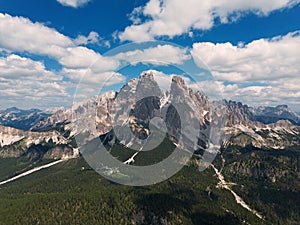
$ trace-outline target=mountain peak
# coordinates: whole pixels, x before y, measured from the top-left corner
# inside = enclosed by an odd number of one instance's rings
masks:
[[[288,105],[279,105],[275,107],[278,109],[288,109]]]
[[[172,78],[172,82],[174,82],[181,86],[185,86],[186,88],[185,82],[183,78],[179,76],[173,76]]]
[[[255,116],[258,121],[266,124],[270,123],[274,123],[280,120],[288,120],[292,123],[299,126],[300,124],[300,116],[291,110],[287,105],[283,104],[284,105],[279,105],[275,107],[267,106],[265,107],[261,106],[257,108],[253,109],[254,116]]]
[[[11,107],[9,108],[8,108],[4,111],[18,111],[21,110],[16,107]]]
[[[151,80],[154,80],[154,76],[152,72],[143,72],[139,77],[140,81],[141,80],[145,78],[147,78]]]

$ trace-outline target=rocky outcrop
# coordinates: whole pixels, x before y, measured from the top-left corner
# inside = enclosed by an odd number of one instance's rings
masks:
[[[241,103],[232,101],[212,102],[201,91],[193,92],[181,77],[173,76],[171,81],[169,90],[165,90],[158,85],[152,72],[147,72],[140,75],[139,79],[132,79],[117,92],[110,91],[104,94],[75,104],[69,109],[62,109],[36,123],[29,132],[5,126],[0,126],[0,157],[17,157],[23,154],[32,146],[45,146],[42,153],[33,148],[31,154],[33,158],[40,155],[47,157],[55,157],[73,154],[71,150],[65,147],[72,148],[71,143],[78,134],[87,134],[85,138],[89,140],[100,136],[111,144],[118,142],[128,147],[133,146],[133,141],[137,140],[139,144],[143,143],[155,129],[151,130],[151,126],[156,126],[158,131],[166,132],[168,137],[177,144],[182,136],[181,144],[184,148],[193,151],[207,148],[211,144],[217,146],[223,144],[224,147],[235,145],[244,147],[251,146],[258,148],[281,149],[291,146],[300,145],[299,136],[299,128],[291,120],[296,121],[298,117],[285,106],[279,106],[274,109],[269,107],[255,109]],[[267,124],[256,121],[258,115],[276,115],[291,119],[287,120],[278,120],[274,123]],[[197,145],[194,144],[195,138]]]
[[[3,158],[17,157],[24,156],[32,158],[41,158],[45,155],[47,155],[51,158],[59,158],[63,155],[74,155],[73,148],[71,144],[71,140],[66,139],[62,134],[55,130],[46,132],[37,132],[25,131],[13,128],[0,125],[0,157]]]

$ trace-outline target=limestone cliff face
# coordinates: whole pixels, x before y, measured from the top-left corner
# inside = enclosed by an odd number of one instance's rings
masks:
[[[102,95],[75,104],[69,109],[61,109],[34,124],[30,131],[26,131],[6,126],[0,126],[0,157],[18,157],[24,154],[34,158],[39,157],[55,158],[74,154],[71,148],[75,148],[74,137],[81,133],[86,133],[93,137],[108,136],[111,144],[117,141],[129,147],[132,143],[133,136],[145,141],[151,133],[151,124],[154,118],[159,118],[164,121],[167,134],[173,142],[178,142],[179,138],[183,136],[183,143],[187,149],[196,151],[197,149],[207,147],[211,135],[221,136],[218,132],[223,134],[222,146],[238,145],[243,147],[251,145],[258,148],[281,149],[291,146],[300,145],[299,134],[299,128],[294,122],[297,116],[286,107],[282,106],[275,109],[263,108],[254,109],[241,103],[232,101],[212,102],[201,91],[193,92],[181,77],[173,76],[169,90],[161,89],[154,76],[151,72],[140,74],[139,79],[132,79],[117,92],[110,91]],[[278,120],[274,123],[262,123],[257,120],[258,115],[262,116],[265,111],[269,115],[277,114],[288,120]],[[197,146],[191,146],[188,133],[196,130],[198,141]],[[221,122],[220,127],[215,121]],[[161,126],[158,122],[155,126]],[[284,113],[289,115],[284,117]]]
[[[70,141],[57,131],[37,132],[25,131],[13,128],[0,125],[0,157],[4,158],[26,156],[31,157],[35,154],[34,158],[41,158],[49,151],[53,152],[49,158],[60,158],[64,153],[70,156],[74,154],[73,147],[69,145]],[[56,148],[56,151],[53,150]]]

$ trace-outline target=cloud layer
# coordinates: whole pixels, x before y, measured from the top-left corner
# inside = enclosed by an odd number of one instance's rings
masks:
[[[216,0],[218,1],[204,0],[201,1],[197,0],[151,0],[143,7],[139,7],[135,8],[129,18],[134,22],[131,26],[126,27],[124,31],[119,34],[119,38],[122,40],[140,41],[151,40],[159,36],[164,36],[173,37],[184,33],[188,33],[193,30],[207,30],[212,28],[217,23],[221,23],[223,24],[238,20],[243,14],[250,12],[259,15],[268,15],[270,12],[281,9],[294,6],[300,2],[299,0],[230,0]]]

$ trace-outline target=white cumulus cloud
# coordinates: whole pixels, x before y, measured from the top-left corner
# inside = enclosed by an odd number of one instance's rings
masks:
[[[16,106],[24,108],[33,107],[43,108],[65,105],[69,100],[69,105],[72,100],[71,95],[66,91],[67,85],[63,80],[62,76],[46,69],[43,62],[37,61],[24,57],[19,56],[15,54],[9,54],[9,55],[0,57],[0,106],[6,108],[4,107]]]
[[[96,71],[95,77],[100,71],[104,72],[113,70],[118,67],[118,63],[116,60],[107,58],[98,53],[93,50],[83,46],[78,46],[79,43],[84,44],[90,42],[95,42],[99,36],[96,32],[92,32],[86,37],[80,37],[74,40],[60,33],[54,29],[46,26],[40,23],[34,23],[28,19],[23,17],[14,17],[7,14],[0,14],[0,48],[8,52],[12,51],[17,52],[27,52],[33,54],[47,56],[56,60],[66,69],[81,69],[90,67],[94,67],[92,71]],[[77,83],[77,79],[73,81]],[[115,82],[119,82],[118,78]],[[78,73],[82,73],[80,70]]]
[[[74,40],[75,44],[80,45],[94,44],[99,43],[100,36],[99,35],[97,32],[91,31],[88,36],[80,35]]]
[[[238,82],[254,82],[274,80],[282,78],[288,78],[299,77],[300,73],[300,32],[296,31],[283,36],[276,37],[269,39],[263,39],[252,41],[251,43],[241,46],[235,46],[230,43],[222,43],[216,44],[208,42],[199,43],[195,43],[191,52],[196,62],[200,66],[202,66],[202,62],[196,59],[200,59],[207,64],[214,76],[219,80]]]
[[[133,24],[125,28],[125,30],[119,34],[119,38],[123,40],[140,41],[151,40],[158,36],[166,36],[173,37],[185,33],[189,33],[192,29],[197,30],[207,30],[212,28],[215,24],[218,21],[223,24],[235,21],[245,13],[250,12],[259,15],[268,15],[270,12],[281,9],[294,6],[300,2],[299,0],[230,0],[218,0],[214,1],[208,0],[149,0],[144,7],[139,7],[133,11],[129,18],[133,21]],[[143,20],[144,16],[147,18]]]
[[[89,36],[79,35],[74,39],[74,43],[77,45],[81,45],[96,44],[100,46],[108,47],[109,49],[110,45],[110,42],[108,40],[104,40],[97,32],[93,31],[92,31],[87,35]]]
[[[41,23],[33,22],[26,18],[8,15],[0,13],[0,43],[1,55],[4,55],[0,59],[0,100],[1,107],[14,106],[25,107],[29,105],[44,108],[48,105],[49,107],[65,105],[70,105],[72,99],[70,95],[76,84],[83,75],[86,83],[98,83],[106,79],[106,71],[111,71],[117,68],[119,64],[117,60],[105,57],[91,49],[83,46],[78,46],[78,42],[52,28],[48,27]],[[46,56],[57,61],[62,66],[62,70],[55,72],[47,70],[43,62],[39,61],[35,61],[29,58],[18,56],[19,52],[28,56],[35,55],[43,57]],[[122,75],[117,76],[113,76],[107,85],[111,85],[116,84],[125,79]],[[81,38],[81,42],[91,42],[96,41],[97,35],[92,32],[85,41]],[[69,79],[63,79],[64,77]]]
[[[92,0],[57,0],[57,2],[58,2],[64,6],[66,6],[76,8],[80,7],[86,4]]]
[[[36,54],[47,55],[54,57],[61,57],[64,53],[64,49],[68,47],[75,46],[71,39],[58,32],[54,29],[48,27],[38,22],[34,23],[28,19],[23,17],[14,17],[10,15],[0,13],[0,48],[11,51],[23,52],[24,51],[31,52]]]
[[[128,62],[133,65],[137,64],[138,63],[150,63],[156,65],[180,64],[189,59],[191,57],[187,54],[187,50],[182,48],[176,47],[172,45],[166,44],[160,44],[154,47],[151,47],[140,50],[139,49],[130,51],[125,51],[114,56],[113,58],[119,60],[123,60]]]

